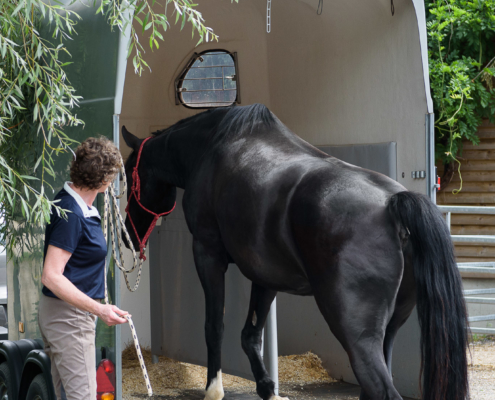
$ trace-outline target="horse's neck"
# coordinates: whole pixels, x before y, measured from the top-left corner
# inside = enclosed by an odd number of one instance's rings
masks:
[[[197,163],[205,151],[209,144],[209,140],[207,132],[195,131],[197,132],[185,131],[177,131],[163,136],[157,143],[158,154],[154,158],[155,162],[155,166],[168,183],[184,189]]]

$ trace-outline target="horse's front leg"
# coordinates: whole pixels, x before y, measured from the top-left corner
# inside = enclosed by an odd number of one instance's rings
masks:
[[[194,239],[193,250],[196,268],[205,294],[206,315],[205,326],[205,333],[207,348],[208,368],[205,400],[221,400],[224,396],[222,381],[221,362],[221,349],[224,327],[223,323],[225,292],[225,275],[228,265],[228,259],[227,254],[222,244],[218,241],[202,241]]]
[[[282,399],[274,394],[274,383],[268,374],[262,359],[261,351],[262,335],[264,325],[272,303],[277,292],[272,290],[267,289],[253,283],[252,286],[249,310],[246,322],[242,332],[241,340],[243,349],[250,361],[252,371],[256,381],[256,389],[259,396],[264,400],[272,399],[273,400]]]

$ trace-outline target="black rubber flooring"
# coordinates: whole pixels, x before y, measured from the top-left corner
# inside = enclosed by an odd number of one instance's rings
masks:
[[[333,400],[359,400],[360,386],[339,382],[335,383],[321,384],[316,384],[301,386],[297,385],[285,387],[280,387],[279,396],[284,397],[289,397],[289,400],[312,400],[316,399]],[[162,395],[157,395],[153,396],[153,400],[204,400],[204,390],[183,390],[180,395],[175,397]],[[252,392],[230,391],[226,388],[224,400],[260,400],[256,393]],[[147,399],[148,397],[144,395],[133,395],[137,398]],[[414,400],[409,398],[404,398],[404,400]]]

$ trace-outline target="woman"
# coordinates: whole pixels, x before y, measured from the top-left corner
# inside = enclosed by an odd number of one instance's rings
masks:
[[[109,326],[128,322],[123,316],[129,314],[113,305],[102,304],[100,300],[104,298],[104,277],[107,248],[101,226],[101,218],[96,208],[92,205],[98,193],[104,193],[120,169],[120,153],[112,142],[105,138],[88,138],[78,147],[70,170],[71,182],[66,182],[63,189],[56,195],[57,205],[68,211],[65,219],[52,209],[50,224],[46,228],[42,279],[43,287],[39,305],[39,325],[47,353],[51,360],[51,369],[57,400],[61,399],[61,383],[65,390],[68,400],[96,399],[95,334],[96,317],[100,318]]]

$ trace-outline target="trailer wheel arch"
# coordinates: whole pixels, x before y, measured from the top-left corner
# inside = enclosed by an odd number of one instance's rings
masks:
[[[23,367],[23,362],[21,349],[19,347],[14,341],[5,340],[0,342],[0,363],[6,362],[9,368],[12,390],[11,392],[13,400],[18,400],[18,392],[20,385],[21,376]],[[20,347],[26,347],[26,343],[22,343]]]
[[[56,399],[55,392],[51,376],[51,364],[50,359],[44,351],[40,350],[32,350],[29,354],[24,363],[20,385],[18,400],[26,400],[29,387],[31,383],[37,375],[42,374],[45,380],[50,398]]]
[[[5,398],[5,394],[9,400],[14,397],[14,392],[10,370],[10,369],[6,361],[2,361],[0,364],[0,400]]]

